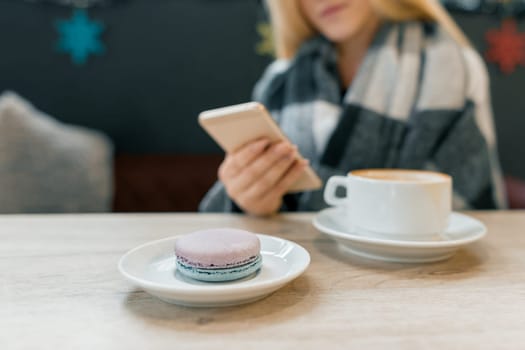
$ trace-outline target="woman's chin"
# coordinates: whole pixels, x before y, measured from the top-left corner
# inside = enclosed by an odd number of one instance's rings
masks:
[[[333,27],[322,31],[323,35],[332,42],[337,43],[342,43],[346,42],[354,37],[358,32],[358,28],[348,28],[347,23],[345,26],[337,27]]]

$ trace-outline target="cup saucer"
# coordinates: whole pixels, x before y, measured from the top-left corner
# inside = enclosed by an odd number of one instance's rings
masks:
[[[355,230],[346,229],[340,218],[346,216],[342,208],[335,207],[322,210],[313,218],[313,224],[318,230],[336,240],[343,249],[351,253],[362,257],[385,261],[403,263],[419,263],[440,261],[449,258],[461,247],[481,239],[487,232],[485,225],[479,221],[469,216],[455,212],[451,214],[448,227],[442,234],[432,236],[432,239],[418,240],[410,240],[406,238],[370,236]]]
[[[202,282],[190,279],[177,272],[175,255],[173,249],[175,241],[179,236],[170,237],[144,244],[126,253],[120,260],[118,266],[119,270],[124,277],[150,294],[169,303],[193,307],[219,307],[236,305],[252,302],[265,297],[283,286],[303,273],[310,263],[310,255],[305,249],[296,243],[273,236],[258,234],[261,244],[261,253],[263,260],[263,265],[259,272],[240,280],[222,283]]]

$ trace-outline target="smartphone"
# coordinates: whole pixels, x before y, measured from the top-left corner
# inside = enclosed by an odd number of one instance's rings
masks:
[[[260,138],[268,138],[271,142],[288,141],[288,139],[263,105],[257,102],[251,102],[204,111],[199,116],[199,123],[204,130],[218,143],[225,152],[233,152],[250,142]],[[288,189],[288,193],[319,189],[322,185],[322,181],[309,165],[298,180]]]

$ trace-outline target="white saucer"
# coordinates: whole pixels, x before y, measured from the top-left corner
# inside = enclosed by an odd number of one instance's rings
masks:
[[[118,266],[119,270],[126,279],[139,286],[147,292],[169,303],[197,307],[207,307],[228,306],[246,303],[261,299],[280,288],[297,277],[305,271],[310,262],[310,257],[308,252],[296,243],[275,237],[264,235],[258,235],[261,243],[261,253],[263,260],[262,268],[256,273],[241,280],[223,283],[201,282],[184,277],[176,271],[176,259],[174,253],[174,243],[177,237],[172,237],[144,244],[126,253],[120,260]]]
[[[433,240],[425,240],[421,241],[379,237],[366,236],[354,230],[348,232],[340,222],[345,215],[342,208],[329,208],[321,211],[313,218],[313,223],[316,228],[338,242],[340,246],[351,253],[362,257],[391,262],[406,263],[419,263],[440,261],[450,257],[461,247],[478,240],[486,234],[486,227],[479,221],[466,215],[452,212],[449,224],[445,232],[439,235],[433,236]]]

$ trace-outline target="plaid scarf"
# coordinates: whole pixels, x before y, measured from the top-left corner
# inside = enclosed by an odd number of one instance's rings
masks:
[[[454,209],[484,209],[505,207],[505,200],[497,154],[488,87],[488,78],[482,61],[473,49],[460,46],[439,27],[415,22],[397,24],[385,24],[377,34],[348,90],[342,94],[338,72],[336,51],[332,43],[322,37],[316,37],[304,43],[292,61],[275,61],[267,70],[254,89],[254,99],[263,103],[304,157],[310,159],[313,167],[325,182],[330,176],[347,174],[351,170],[367,168],[401,168],[434,170],[450,174],[454,180]],[[283,210],[311,211],[326,208],[321,190],[286,196]],[[228,198],[222,185],[219,181],[208,193],[201,204],[201,211],[232,211],[236,206]],[[313,129],[315,116],[337,115],[339,121],[325,146],[321,147],[315,142]]]

